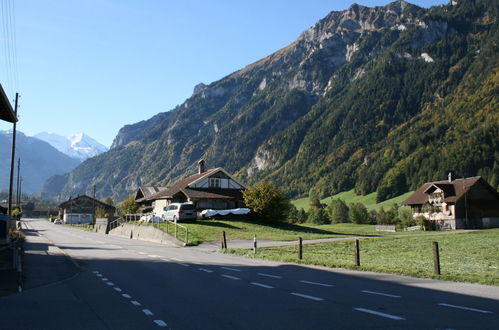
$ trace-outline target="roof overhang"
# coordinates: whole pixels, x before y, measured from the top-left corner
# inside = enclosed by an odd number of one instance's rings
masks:
[[[4,90],[0,83],[0,119],[9,122],[13,123],[18,121],[11,104],[10,103],[7,96],[4,91]]]

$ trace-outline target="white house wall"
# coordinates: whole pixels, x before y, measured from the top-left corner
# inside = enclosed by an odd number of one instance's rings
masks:
[[[234,181],[230,179],[226,178],[220,178],[220,188],[225,189],[244,189],[244,187],[243,187]],[[196,188],[210,188],[209,185],[209,177],[198,182],[194,185],[193,185],[189,187]]]
[[[164,212],[164,207],[168,206],[168,201],[165,199],[158,199],[160,200],[155,200],[153,204],[153,214],[158,217],[161,217]]]

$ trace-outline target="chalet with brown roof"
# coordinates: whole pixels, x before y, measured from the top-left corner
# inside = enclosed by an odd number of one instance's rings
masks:
[[[147,213],[152,212],[153,209],[152,200],[147,199],[157,193],[161,191],[166,189],[166,187],[152,186],[141,186],[137,191],[135,197],[135,202],[139,205],[141,213]]]
[[[222,168],[214,168],[205,170],[205,163],[203,159],[198,162],[198,173],[179,181],[170,187],[160,191],[146,199],[153,202],[154,210],[154,214],[158,216],[162,215],[166,206],[172,203],[185,202],[192,202],[198,210],[209,209],[230,209],[244,207],[242,191],[246,188]]]
[[[445,181],[428,182],[424,184],[413,194],[401,204],[411,206],[413,217],[423,216],[428,219],[436,222],[438,227],[442,229],[489,228],[499,227],[499,193],[492,187],[480,176],[452,180],[450,173],[449,179]]]
[[[116,210],[114,206],[107,204],[95,199],[85,195],[82,195],[75,198],[71,198],[65,202],[62,203],[58,206],[59,210],[59,216],[63,219],[64,223],[92,223],[95,217],[95,213],[98,208],[103,209],[109,216],[113,216]]]

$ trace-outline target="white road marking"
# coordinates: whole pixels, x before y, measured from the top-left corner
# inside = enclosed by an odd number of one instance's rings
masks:
[[[181,262],[185,261],[183,259],[175,258],[171,258],[169,259],[176,261]]]
[[[108,278],[106,278],[102,277],[101,280],[106,281],[108,281]]]
[[[102,277],[104,275],[100,274],[96,274],[97,277]]]
[[[223,269],[231,271],[240,272],[242,271],[239,269],[228,267],[220,267]]]
[[[143,310],[144,314],[151,316],[154,315],[149,309],[143,309],[142,312]]]
[[[334,285],[322,283],[309,281],[303,280],[302,280],[298,282],[308,284],[314,285],[327,287],[331,287]]]
[[[110,286],[114,286],[114,283],[110,282],[106,282],[106,284]]]
[[[122,294],[123,297],[129,299],[131,298],[131,296],[127,294]]]
[[[146,255],[147,253],[139,251],[137,252],[142,255]]]
[[[136,306],[141,306],[141,305],[138,301],[132,300],[131,303]]]
[[[263,273],[256,273],[261,276],[273,278],[278,279],[282,279],[282,276],[275,275]]]
[[[223,277],[235,280],[240,280],[240,278],[233,276],[224,274],[220,275],[223,276]]]
[[[394,315],[378,312],[376,311],[363,308],[354,308],[354,310],[355,310],[371,314],[387,318],[395,320],[404,320],[406,319],[395,315]]]
[[[212,273],[213,271],[208,269],[202,268],[198,268],[198,270],[209,273]]]
[[[304,298],[310,299],[316,301],[320,301],[324,300],[324,299],[317,297],[303,294],[291,292],[290,294],[293,295],[298,296]]]
[[[275,288],[272,286],[256,282],[250,282],[250,284],[261,287],[269,289]]]
[[[167,325],[164,321],[160,320],[154,320],[154,324],[155,322],[158,326],[162,327],[166,327]]]
[[[148,257],[155,258],[159,258],[162,256],[156,255],[148,255]]]
[[[366,290],[361,290],[361,292],[369,294],[384,296],[389,297],[396,298],[400,298],[400,296],[396,295],[389,294],[385,293],[378,292]]]
[[[116,290],[118,292],[122,292],[122,289],[118,287],[115,287],[114,290]]]
[[[94,274],[99,274],[99,271],[93,271]]]
[[[163,258],[160,260],[167,262],[169,262],[171,260]]]
[[[440,303],[437,305],[448,307],[465,310],[471,311],[488,314],[493,314],[493,312],[485,310],[478,309],[474,308],[461,306],[448,304],[444,303]]]
[[[177,264],[185,267],[189,267],[189,265],[184,263],[177,262]]]

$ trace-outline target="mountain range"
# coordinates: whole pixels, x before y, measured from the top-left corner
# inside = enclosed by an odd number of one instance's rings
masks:
[[[61,152],[72,158],[82,161],[100,154],[107,151],[108,148],[87,135],[83,133],[76,133],[68,136],[64,136],[54,133],[42,132],[34,135],[34,137],[48,143]]]
[[[22,183],[21,190],[23,194],[35,195],[39,194],[42,189],[44,182],[53,175],[67,173],[80,164],[79,160],[70,157],[64,154],[45,142],[33,137],[26,136],[23,132],[17,131],[16,136],[15,171],[13,188],[15,189],[17,185],[17,162],[20,157],[21,167],[20,175],[22,178]],[[11,159],[12,131],[0,131],[0,145],[4,146],[0,151],[0,159],[3,159],[0,163],[0,190],[5,191],[9,191],[9,183]]]
[[[499,186],[499,169],[498,52],[499,38],[497,2],[485,0],[454,1],[448,4],[425,9],[403,1],[395,1],[384,6],[371,8],[355,4],[343,11],[333,11],[299,36],[292,44],[213,83],[196,85],[192,96],[176,108],[135,124],[124,126],[115,138],[109,151],[85,161],[68,174],[52,177],[44,184],[44,195],[49,198],[61,193],[89,193],[96,186],[98,197],[112,196],[116,201],[125,198],[142,185],[168,185],[194,172],[198,159],[205,158],[208,167],[222,167],[249,185],[262,180],[272,180],[291,197],[305,196],[312,192],[322,197],[354,188],[359,195],[377,191],[379,200],[384,200],[415,188],[424,182],[446,178],[449,171],[456,177],[481,175],[494,187]]]

